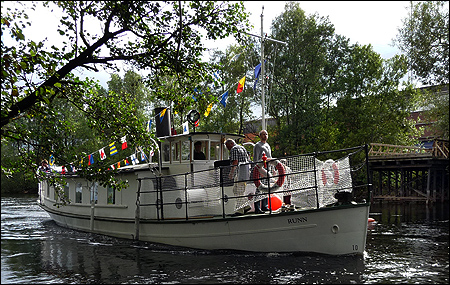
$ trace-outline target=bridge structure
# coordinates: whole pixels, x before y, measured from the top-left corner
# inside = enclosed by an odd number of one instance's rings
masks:
[[[434,140],[432,148],[426,148],[394,145],[374,143],[370,144],[369,159],[370,173],[373,185],[373,201],[379,200],[410,201],[443,202],[449,200],[449,140]]]

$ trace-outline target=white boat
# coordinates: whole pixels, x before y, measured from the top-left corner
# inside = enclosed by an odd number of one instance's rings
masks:
[[[120,191],[100,186],[98,182],[91,182],[73,173],[65,173],[67,183],[63,188],[71,203],[63,206],[55,191],[55,187],[44,179],[39,184],[39,204],[58,225],[73,229],[116,237],[207,250],[233,250],[257,252],[308,252],[334,255],[361,254],[365,251],[371,193],[368,181],[367,146],[356,147],[337,151],[311,153],[271,160],[267,165],[269,176],[264,178],[253,168],[257,164],[262,167],[264,162],[252,163],[252,174],[246,184],[245,194],[236,195],[233,191],[235,182],[228,179],[229,164],[228,151],[224,145],[226,138],[232,138],[239,142],[244,136],[219,133],[196,132],[187,134],[161,137],[159,161],[122,167],[118,172],[119,178],[128,180],[129,187]],[[240,216],[232,216],[236,209],[249,206],[265,197],[270,197],[271,210],[261,214],[249,212]],[[195,141],[203,142],[206,160],[192,160]],[[290,196],[293,207],[286,209],[280,206],[283,196]],[[262,192],[258,195],[253,195],[257,189]]]

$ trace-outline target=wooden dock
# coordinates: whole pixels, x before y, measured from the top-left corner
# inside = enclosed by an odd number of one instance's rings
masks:
[[[449,141],[441,140],[435,140],[431,149],[415,147],[373,143],[370,144],[369,157],[370,173],[373,185],[373,200],[417,201],[435,202],[440,201],[449,201]]]

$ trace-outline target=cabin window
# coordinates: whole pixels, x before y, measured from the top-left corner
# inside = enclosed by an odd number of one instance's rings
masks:
[[[181,159],[185,161],[190,159],[190,142],[188,141],[183,141],[181,144]]]
[[[172,146],[172,162],[179,161],[180,161],[180,142],[173,142],[171,146]]]
[[[69,183],[67,183],[64,187],[64,194],[66,199],[69,199]]]
[[[213,160],[220,160],[220,142],[215,142],[211,141],[210,146],[210,159]]]
[[[47,193],[47,197],[50,197],[50,184],[48,183],[46,183]]]
[[[77,183],[76,188],[76,201],[74,202],[78,203],[82,203],[82,187],[81,183]]]
[[[162,146],[162,160],[165,162],[169,162],[170,160],[170,147],[169,143],[163,143]]]
[[[96,204],[98,200],[98,182],[96,182],[92,184],[90,188],[91,198],[91,202],[94,201],[95,201]]]
[[[208,141],[195,141],[193,144],[193,156],[194,160],[203,160],[208,159]],[[199,148],[199,152],[197,152],[197,148]]]
[[[107,204],[115,204],[115,191],[113,187],[109,186],[107,188]]]

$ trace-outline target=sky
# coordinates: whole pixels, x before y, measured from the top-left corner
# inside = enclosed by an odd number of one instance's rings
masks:
[[[402,19],[407,18],[410,4],[410,1],[296,1],[305,12],[308,15],[316,13],[321,17],[329,17],[330,22],[335,26],[335,33],[349,38],[351,44],[358,43],[362,45],[366,45],[371,44],[375,52],[379,53],[383,59],[387,59],[401,52],[397,48],[392,46],[392,41],[396,36],[398,32],[398,28],[402,27]],[[261,13],[263,13],[263,32],[270,34],[272,21],[284,12],[285,4],[289,1],[243,1],[247,11],[251,12],[250,21],[255,28],[249,33],[261,35]],[[212,43],[208,43],[208,47],[220,46],[226,48],[233,40],[227,39]]]
[[[351,43],[358,43],[362,45],[371,44],[375,52],[379,53],[381,57],[387,59],[400,52],[397,48],[392,46],[392,40],[396,37],[398,30],[402,25],[402,21],[408,14],[410,1],[297,1],[300,5],[307,15],[316,13],[321,17],[329,17],[330,21],[335,27],[335,33],[349,38]],[[243,1],[247,11],[251,13],[250,21],[255,28],[249,33],[261,35],[261,13],[263,13],[263,30],[270,35],[271,22],[278,16],[283,13],[286,1]],[[57,36],[56,26],[59,21],[58,15],[47,10],[38,10],[38,17],[34,17],[30,14],[33,23],[31,28],[27,30],[25,35],[35,40],[43,40],[46,36],[50,39]],[[205,43],[207,48],[219,48],[224,51],[228,45],[234,43],[233,38]],[[95,75],[102,85],[106,87],[106,82],[110,80],[110,75],[104,72],[96,73],[84,72],[83,75]],[[8,2],[2,2],[2,6],[7,5],[12,5]],[[264,5],[264,11],[261,9]]]

